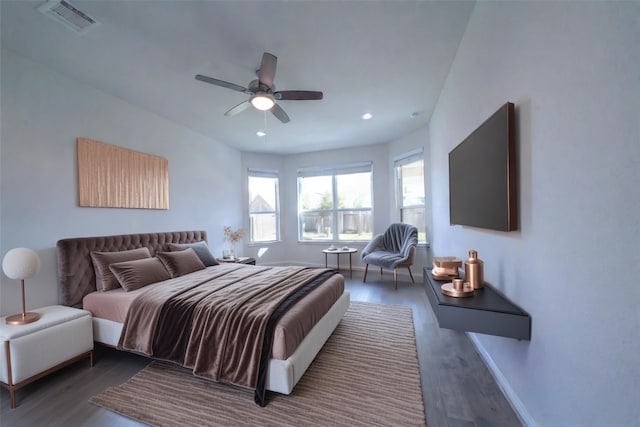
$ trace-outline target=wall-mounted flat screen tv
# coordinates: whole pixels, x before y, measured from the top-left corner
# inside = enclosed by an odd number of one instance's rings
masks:
[[[516,154],[514,120],[514,104],[509,102],[505,104],[449,153],[449,178],[450,224],[476,227],[504,231],[517,230],[518,223],[517,200],[518,194],[517,187]]]

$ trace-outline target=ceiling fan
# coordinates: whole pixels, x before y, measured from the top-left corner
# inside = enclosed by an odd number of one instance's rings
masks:
[[[263,111],[270,110],[282,123],[286,123],[290,121],[289,115],[275,102],[283,100],[319,100],[323,99],[323,93],[319,91],[311,91],[293,90],[275,91],[274,79],[277,65],[277,57],[270,53],[264,52],[260,67],[257,71],[258,79],[250,82],[247,88],[239,85],[198,74],[194,77],[200,81],[223,87],[250,95],[249,99],[233,107],[225,112],[225,116],[233,116],[243,111],[251,105],[257,109]]]

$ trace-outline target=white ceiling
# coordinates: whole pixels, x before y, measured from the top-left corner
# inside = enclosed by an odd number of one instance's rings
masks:
[[[285,154],[387,142],[427,125],[474,5],[473,1],[171,1],[92,1],[68,0],[101,24],[81,36],[35,10],[45,1],[2,1],[0,5],[2,46],[119,98],[241,150]],[[281,105],[292,120],[284,125],[274,117],[251,108],[233,117],[224,117],[224,111],[248,98],[246,94],[196,81],[193,76],[201,74],[245,86],[254,78],[264,51],[279,57],[275,81],[278,90],[319,90],[325,93],[322,101],[280,101]],[[254,133],[266,124],[267,137],[259,138]],[[365,112],[371,112],[374,117],[366,122],[359,117]]]

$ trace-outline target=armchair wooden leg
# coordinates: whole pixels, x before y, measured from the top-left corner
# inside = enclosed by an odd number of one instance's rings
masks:
[[[414,283],[415,283],[410,267],[407,267],[413,284]]]
[[[397,268],[394,268],[393,273],[393,278],[394,290],[397,290]]]
[[[364,277],[363,279],[363,283],[367,282],[366,281],[367,274],[368,270],[368,265],[370,264],[366,264],[365,269]]]

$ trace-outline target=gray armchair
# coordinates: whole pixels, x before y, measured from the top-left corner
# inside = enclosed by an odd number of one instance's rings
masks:
[[[407,268],[413,284],[415,282],[410,267],[413,263],[416,248],[418,241],[417,227],[403,223],[392,223],[384,234],[376,235],[373,239],[364,249],[361,253],[361,260],[366,264],[363,282],[366,282],[369,263],[379,267],[382,275],[383,268],[385,268],[393,270],[394,289],[397,289],[397,268]]]

